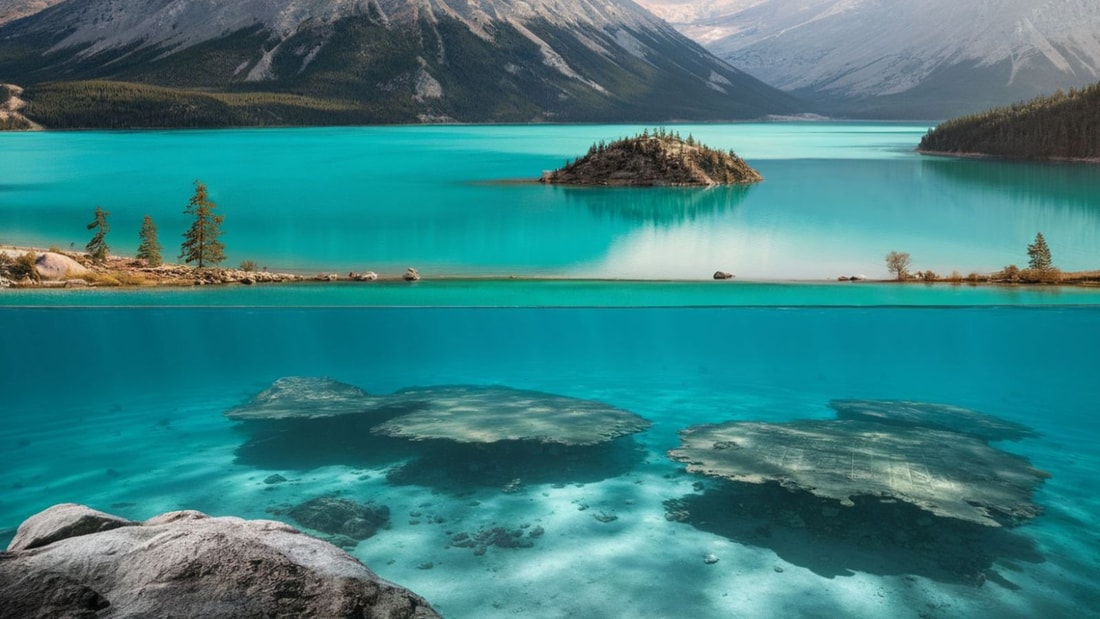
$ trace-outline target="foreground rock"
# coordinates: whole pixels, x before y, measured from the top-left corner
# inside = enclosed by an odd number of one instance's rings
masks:
[[[1050,475],[1032,467],[1025,458],[994,449],[980,439],[953,432],[921,427],[846,420],[811,421],[781,423],[741,422],[697,426],[681,431],[681,447],[668,453],[671,459],[686,463],[688,471],[751,484],[776,483],[792,491],[805,492],[851,506],[855,497],[872,497],[905,501],[938,516],[958,519],[995,527],[1031,519],[1041,511],[1031,500],[1032,492]]]
[[[553,184],[647,186],[707,186],[756,183],[764,178],[733,152],[713,149],[696,142],[692,136],[684,140],[679,134],[657,130],[651,134],[647,131],[634,137],[593,145],[587,155],[543,176],[541,182]]]
[[[225,618],[252,617],[360,617],[404,619],[439,617],[426,601],[405,589],[383,580],[348,554],[327,543],[304,534],[283,523],[227,517],[212,518],[195,511],[169,512],[143,522],[129,522],[80,505],[62,504],[35,515],[21,525],[7,552],[0,554],[0,616],[25,618],[184,617]]]

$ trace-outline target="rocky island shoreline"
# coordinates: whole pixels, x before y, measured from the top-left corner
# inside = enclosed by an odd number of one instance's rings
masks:
[[[697,142],[691,134],[685,139],[677,132],[657,129],[652,132],[646,130],[638,135],[606,143],[602,141],[591,146],[587,154],[554,171],[545,173],[539,181],[547,184],[625,186],[683,186],[702,187],[739,184],[749,184],[764,181],[763,176],[733,152],[714,149]]]

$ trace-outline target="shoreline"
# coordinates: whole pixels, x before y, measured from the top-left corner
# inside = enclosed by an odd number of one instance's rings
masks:
[[[1016,158],[1007,156],[973,152],[958,152],[925,150],[917,148],[913,151],[923,156],[964,159],[987,160],[1027,163],[1074,163],[1100,166],[1100,157],[1090,158],[1056,157],[1027,159],[1028,158]]]
[[[977,287],[1063,287],[1086,288],[1100,287],[1100,271],[1066,272],[1059,283],[945,278],[927,281],[912,276],[903,280],[840,276],[835,278],[805,279],[736,278],[724,279],[702,276],[698,278],[571,277],[563,275],[511,274],[450,274],[423,275],[411,267],[401,274],[379,274],[372,272],[320,272],[295,269],[272,271],[222,267],[200,268],[171,262],[153,268],[133,257],[111,255],[104,263],[96,264],[86,254],[12,245],[0,245],[0,254],[13,258],[33,251],[38,257],[50,254],[64,256],[84,267],[85,272],[16,280],[5,278],[0,269],[0,290],[7,289],[154,289],[204,286],[223,287],[292,284],[414,284],[418,282],[541,282],[689,284],[733,285],[738,284],[777,285],[943,285]]]

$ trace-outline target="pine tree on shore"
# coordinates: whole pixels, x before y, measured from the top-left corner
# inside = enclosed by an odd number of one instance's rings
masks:
[[[1033,243],[1028,245],[1027,252],[1029,256],[1029,268],[1044,271],[1050,270],[1053,267],[1051,254],[1048,246],[1041,232],[1038,232]]]
[[[107,222],[107,218],[109,212],[104,211],[98,204],[95,209],[94,220],[85,226],[89,230],[96,230],[95,234],[85,247],[87,252],[95,262],[101,262],[105,260],[109,253],[109,248],[105,240],[106,235],[109,231],[109,226]]]
[[[207,188],[201,181],[195,180],[195,192],[184,212],[194,217],[194,221],[188,231],[183,235],[185,239],[181,246],[181,253],[179,257],[187,263],[196,262],[199,268],[216,265],[225,259],[223,243],[218,238],[224,217],[213,213],[216,204],[208,200]]]
[[[161,252],[161,246],[158,239],[157,228],[151,217],[145,214],[139,235],[141,242],[137,251],[136,258],[145,260],[147,264],[154,267],[159,266],[163,263]]]

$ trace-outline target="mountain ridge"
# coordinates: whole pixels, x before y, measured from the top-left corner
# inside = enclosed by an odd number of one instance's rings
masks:
[[[720,60],[629,0],[460,0],[244,0],[229,4],[208,0],[69,0],[0,26],[0,75],[25,87],[32,103],[38,84],[60,81],[107,80],[179,88],[235,92],[267,91],[362,103],[364,110],[354,122],[419,122],[442,121],[493,122],[639,120],[732,120],[803,111],[804,104]]]
[[[1100,79],[1100,4],[1086,0],[923,0],[908,2],[873,0],[808,0],[796,3],[774,0],[638,0],[642,4],[721,57],[777,88],[825,102],[825,111],[894,118],[942,118],[1007,104],[1063,88],[1080,87]]]

